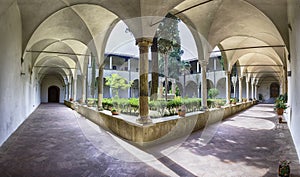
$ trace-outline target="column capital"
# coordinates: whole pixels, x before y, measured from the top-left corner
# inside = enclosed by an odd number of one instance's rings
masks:
[[[199,64],[200,62],[201,67],[205,67],[204,66],[206,67],[208,65],[208,61],[204,60],[198,60]]]
[[[231,71],[225,71],[226,74],[229,75],[231,74]]]
[[[140,38],[136,39],[136,45],[138,45],[140,47],[148,47],[152,45],[152,42],[153,40],[149,38]]]

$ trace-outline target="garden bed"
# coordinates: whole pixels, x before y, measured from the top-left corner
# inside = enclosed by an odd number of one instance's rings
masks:
[[[75,103],[67,101],[65,101],[65,104],[70,107],[76,108],[76,111],[98,125],[131,142],[142,146],[146,146],[164,142],[181,137],[187,136],[192,132],[202,129],[206,126],[223,120],[229,116],[246,109],[253,105],[254,102],[239,103],[233,106],[225,106],[221,108],[211,109],[204,112],[200,111],[187,113],[185,118],[183,118],[176,115],[172,116],[153,119],[153,123],[151,124],[144,125],[136,122],[134,116],[128,117],[128,115],[121,114],[117,116],[113,116],[109,111],[98,111],[92,108],[85,106],[81,105],[75,106]]]

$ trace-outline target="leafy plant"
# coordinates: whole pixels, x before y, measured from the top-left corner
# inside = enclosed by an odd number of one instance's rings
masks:
[[[209,97],[213,99],[215,99],[219,94],[219,90],[216,88],[211,88],[213,89],[209,89],[208,94]]]
[[[131,87],[131,86],[133,82],[127,83],[126,84],[126,79],[122,77],[118,74],[111,74],[111,76],[107,77],[106,76],[106,81],[105,85],[109,86],[113,89],[112,90],[116,97],[118,97],[118,91],[119,89],[123,89],[123,90],[128,88]]]

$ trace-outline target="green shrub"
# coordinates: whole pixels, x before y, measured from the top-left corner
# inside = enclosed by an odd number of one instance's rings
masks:
[[[216,88],[211,88],[213,89],[209,89],[208,94],[209,97],[213,99],[215,99],[219,94],[219,90]]]

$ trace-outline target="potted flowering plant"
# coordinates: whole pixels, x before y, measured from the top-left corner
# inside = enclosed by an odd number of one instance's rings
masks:
[[[283,115],[284,110],[287,109],[286,103],[285,103],[282,101],[277,101],[275,104],[275,108],[277,112],[278,115]]]
[[[116,108],[112,108],[111,111],[112,115],[119,115],[119,113]]]

